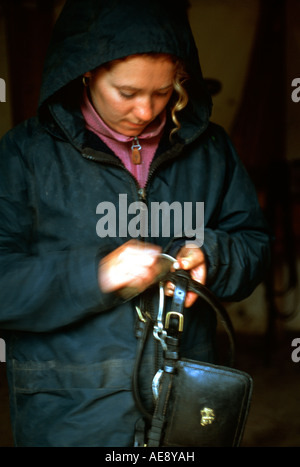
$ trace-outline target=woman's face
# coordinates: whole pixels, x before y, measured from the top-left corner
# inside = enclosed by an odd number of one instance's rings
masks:
[[[142,55],[129,57],[124,60],[115,62],[107,69],[103,67],[94,72],[89,72],[84,75],[89,77],[90,94],[95,109],[109,127],[126,136],[137,136],[161,113],[166,106],[173,92],[173,81],[175,73],[175,64],[166,56],[155,57]]]

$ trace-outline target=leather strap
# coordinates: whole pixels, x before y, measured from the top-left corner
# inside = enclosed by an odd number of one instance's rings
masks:
[[[186,278],[188,282],[187,289],[189,291],[195,292],[198,296],[201,299],[205,302],[211,307],[222,324],[225,330],[228,337],[229,343],[229,352],[227,366],[233,367],[235,358],[235,334],[233,326],[230,318],[225,308],[222,304],[207,287],[193,280],[190,275],[188,271],[181,270],[177,270],[176,272],[169,273],[166,278],[166,281],[172,281],[175,285],[175,292],[176,290],[176,285],[178,281],[178,278],[182,277]]]
[[[171,317],[168,323],[168,335],[166,339],[167,349],[164,355],[164,369],[160,383],[160,387],[155,409],[153,416],[150,430],[149,430],[147,446],[150,447],[159,447],[161,440],[163,431],[166,421],[166,415],[169,398],[171,392],[176,363],[179,359],[179,353],[180,339],[182,330],[180,328],[180,317],[183,314],[186,295],[188,289],[189,277],[184,274],[177,274],[171,309]]]

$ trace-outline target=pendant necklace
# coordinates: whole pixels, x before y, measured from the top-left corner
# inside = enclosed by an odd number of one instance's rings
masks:
[[[142,149],[137,136],[135,136],[133,142],[132,141],[131,151],[132,151],[131,155],[132,159],[132,163],[136,165],[140,165],[141,163],[141,152],[140,154],[141,149]]]

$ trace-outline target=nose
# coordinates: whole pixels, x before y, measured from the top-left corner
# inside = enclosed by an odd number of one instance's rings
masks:
[[[148,122],[152,120],[154,113],[153,107],[152,103],[151,98],[144,98],[143,100],[137,103],[134,110],[134,114],[138,121],[141,122]]]

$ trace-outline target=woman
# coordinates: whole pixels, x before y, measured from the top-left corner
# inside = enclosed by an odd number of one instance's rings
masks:
[[[137,345],[135,331],[137,320],[136,305],[144,310],[155,309],[157,296],[155,283],[162,271],[161,251],[177,257],[176,267],[188,269],[196,280],[206,284],[221,300],[241,300],[250,294],[263,277],[269,254],[268,233],[251,184],[225,132],[210,121],[211,101],[204,84],[184,2],[72,0],[67,3],[56,25],[46,61],[38,115],[9,132],[1,141],[1,300],[0,325],[6,341],[12,427],[16,446],[133,446],[135,424],[140,415],[132,397],[131,380]],[[214,359],[215,320],[210,310],[198,304],[195,295],[186,297],[187,314],[182,346],[185,357],[209,361]],[[150,338],[143,359],[141,377],[143,403],[152,408],[151,383],[156,370],[154,343]],[[204,202],[204,238],[194,224],[195,216],[182,214],[181,230],[170,214],[172,207],[193,207]],[[163,222],[148,223],[158,205],[163,208]],[[168,283],[165,294],[172,296],[173,285]],[[138,216],[138,210],[146,212],[146,217]]]
[[[156,54],[134,55],[105,64],[94,71],[85,73],[84,82],[89,92],[84,94],[82,109],[88,128],[96,134],[121,158],[125,166],[136,178],[139,185],[143,189],[147,180],[150,166],[165,125],[166,107],[174,91],[175,85],[182,94],[174,106],[174,121],[178,125],[175,112],[175,108],[181,108],[186,96],[180,82],[183,74],[179,61],[166,54]],[[148,288],[155,279],[159,273],[159,254],[161,249],[152,245],[147,250],[145,243],[132,242],[124,244],[116,250],[99,265],[99,284],[102,291],[108,292],[117,291],[129,286],[135,288],[139,293]],[[204,254],[201,249],[192,246],[180,251],[180,267],[189,269],[193,266],[191,273],[194,279],[205,282],[206,270]],[[189,292],[185,306],[190,307],[196,298]],[[172,296],[172,284],[168,284],[167,294]],[[138,142],[142,143],[141,149],[131,149],[130,145],[140,146]],[[184,260],[189,261],[185,266]],[[137,156],[138,160],[132,159]],[[88,85],[86,79],[90,80]]]

